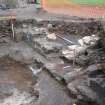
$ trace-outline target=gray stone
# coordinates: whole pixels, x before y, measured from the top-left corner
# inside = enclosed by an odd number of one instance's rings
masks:
[[[78,92],[72,82],[68,84],[67,87],[69,89],[70,93],[74,95],[78,95]]]
[[[97,97],[97,94],[88,87],[87,86],[79,85],[75,88],[80,92],[80,94],[84,96],[84,99],[85,97],[88,101],[90,99],[92,101],[96,101]]]
[[[94,64],[87,67],[89,68],[85,69],[90,72],[94,71],[98,69],[96,64]]]
[[[92,46],[96,46],[100,38],[99,37],[95,35],[90,35],[92,36],[86,36],[79,40],[77,41],[79,42],[81,46],[91,47]]]
[[[96,77],[98,78],[92,79],[90,81],[90,85],[93,90],[97,91],[98,94],[104,95],[105,93],[105,79],[104,78],[100,78]]]
[[[67,71],[63,69],[64,65],[64,63],[63,62],[59,62],[55,63],[54,62],[50,62],[50,63],[45,64],[45,66],[47,69],[54,77],[56,79],[59,81],[62,81],[64,75]]]
[[[64,75],[64,79],[66,83],[69,83],[74,80],[79,76],[80,76],[85,72],[83,71],[71,71],[73,72],[69,72]]]
[[[9,54],[9,50],[8,46],[1,46],[0,49],[0,57],[2,57]]]
[[[0,98],[4,98],[12,95],[15,88],[14,85],[10,84],[0,84]]]
[[[24,35],[22,29],[15,29],[15,41],[20,42],[18,41],[22,41],[23,35]]]
[[[21,61],[23,63],[31,64],[34,60],[33,61],[34,54],[33,49],[28,46],[27,44],[23,43],[16,43],[18,44],[14,44],[14,46],[13,46],[8,50],[10,51],[9,56],[16,60],[17,61]]]
[[[34,38],[35,48],[38,44],[39,46],[39,47],[44,51],[42,52],[47,54],[51,52],[51,53],[54,52],[59,52],[61,50],[62,46],[62,45],[56,42],[47,41],[46,38],[36,38],[38,39]]]
[[[89,57],[84,55],[79,55],[81,56],[76,57],[75,62],[81,65],[87,65],[89,62]]]

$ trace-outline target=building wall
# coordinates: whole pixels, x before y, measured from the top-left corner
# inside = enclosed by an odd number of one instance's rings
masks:
[[[16,6],[17,2],[17,0],[0,0],[0,4],[4,4],[12,6]]]
[[[0,0],[0,4],[5,4],[11,7],[22,7],[27,5],[27,0]]]
[[[27,6],[27,1],[29,0],[16,0],[18,1],[18,5],[17,3],[18,7],[23,7]]]
[[[28,3],[34,3],[36,1],[34,0],[0,0],[0,4],[4,4],[10,6],[11,8],[14,7],[23,7],[27,6]],[[37,3],[40,3],[40,0],[37,0]]]

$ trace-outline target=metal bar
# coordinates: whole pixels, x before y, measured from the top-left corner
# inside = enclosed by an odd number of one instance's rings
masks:
[[[75,64],[76,58],[76,50],[74,48],[74,57],[73,64],[73,68],[75,68]]]
[[[13,21],[11,19],[11,24],[12,32],[13,40],[15,36],[14,27]]]
[[[55,35],[58,37],[64,40],[65,41],[70,43],[71,44],[75,44],[75,43],[66,38],[59,35]]]
[[[64,66],[66,67],[62,67],[65,69],[72,67],[70,66]]]

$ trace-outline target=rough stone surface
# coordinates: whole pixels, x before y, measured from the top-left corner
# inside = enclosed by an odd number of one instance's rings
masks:
[[[29,104],[33,102],[35,103],[38,97],[36,95],[36,89],[35,91],[34,87],[36,83],[36,80],[33,75],[31,71],[30,72],[28,68],[27,68],[25,64],[20,64],[22,63],[17,62],[9,57],[7,56],[5,56],[0,58],[0,104],[3,105],[20,105],[22,104],[27,105],[31,105]]]
[[[40,45],[38,46],[41,47],[44,52],[44,53],[48,54],[46,53],[55,52],[59,52],[59,50],[60,50],[62,46],[58,43],[50,42],[48,41],[44,38],[40,39],[42,38],[37,39],[39,38],[36,39],[35,37],[34,42]]]
[[[9,56],[16,60],[16,61],[20,61],[24,63],[31,64],[33,62],[33,58],[34,54],[33,49],[29,47],[29,46],[24,43],[18,43],[16,44],[10,48],[10,51]]]
[[[88,65],[89,63],[89,57],[84,55],[79,55],[81,56],[76,57],[75,62],[81,65]]]

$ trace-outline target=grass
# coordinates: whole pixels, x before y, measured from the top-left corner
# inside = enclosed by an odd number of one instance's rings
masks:
[[[63,4],[68,3],[70,2],[67,0],[59,0],[61,1],[57,0],[45,0],[47,4],[52,4],[59,5]]]
[[[72,2],[73,3],[81,4],[94,5],[105,5],[105,0],[45,0],[47,4],[59,5],[68,3]]]
[[[95,5],[105,5],[105,0],[69,0],[71,3],[71,1],[75,3],[82,4]]]

